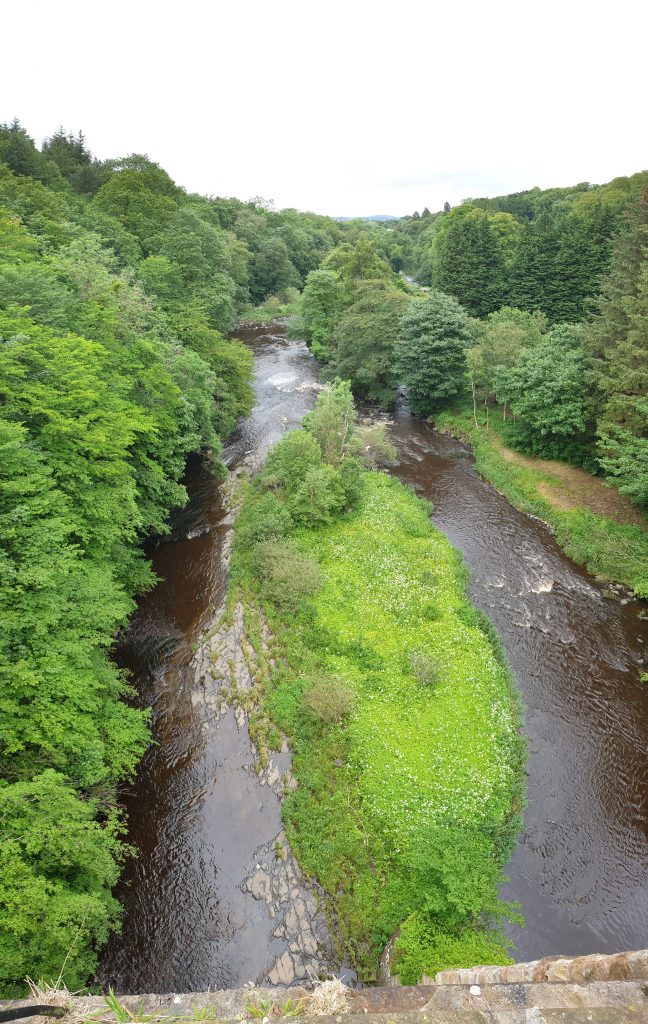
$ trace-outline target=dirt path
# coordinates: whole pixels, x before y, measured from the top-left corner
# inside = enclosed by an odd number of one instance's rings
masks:
[[[622,524],[636,525],[648,531],[648,519],[623,495],[614,486],[605,484],[601,479],[593,476],[586,471],[562,462],[525,456],[506,447],[496,435],[491,432],[491,441],[505,460],[550,477],[556,483],[543,480],[536,482],[539,494],[554,507],[565,510],[588,508],[596,513]]]

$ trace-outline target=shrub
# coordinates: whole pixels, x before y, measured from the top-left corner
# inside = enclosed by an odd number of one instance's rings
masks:
[[[266,493],[246,502],[239,517],[237,525],[237,539],[242,548],[249,548],[262,541],[285,536],[292,528],[293,522],[289,511],[276,495],[270,493]]]
[[[329,465],[312,466],[307,472],[290,506],[294,519],[298,522],[311,525],[320,525],[329,523],[348,505],[343,479],[340,471]]]
[[[321,575],[318,563],[315,559],[303,554],[294,542],[283,539],[271,539],[259,542],[254,549],[254,564],[260,587],[262,597],[286,611],[294,613],[298,612],[309,598],[317,592],[321,584]]]
[[[303,699],[303,703],[310,715],[328,724],[338,723],[345,719],[351,711],[355,702],[355,694],[348,684],[339,678],[323,676],[314,681],[306,692]]]
[[[322,456],[320,448],[314,437],[304,431],[299,430],[288,433],[270,452],[267,459],[264,477],[267,482],[275,482],[283,486],[289,495],[295,493],[303,482],[309,469],[320,466],[322,462]]]
[[[425,915],[417,913],[411,916],[402,927],[395,949],[394,968],[404,985],[416,985],[423,975],[434,976],[438,970],[469,967],[479,964],[505,965],[513,962],[507,954],[504,941],[498,933],[481,928],[467,927],[455,934],[446,932],[427,919]]]
[[[362,464],[359,459],[351,457],[345,457],[340,467],[340,473],[346,499],[346,508],[355,508],[359,504],[363,491],[363,476],[364,470]]]
[[[410,652],[409,659],[411,670],[420,686],[428,688],[432,688],[437,685],[441,678],[442,666],[437,658],[425,651],[414,650]]]

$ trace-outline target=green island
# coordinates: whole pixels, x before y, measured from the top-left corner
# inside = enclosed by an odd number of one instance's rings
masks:
[[[473,610],[466,595],[467,572],[458,553],[429,520],[430,506],[394,478],[363,466],[358,455],[367,449],[367,428],[354,426],[353,401],[348,385],[337,384],[306,418],[304,430],[291,433],[271,450],[265,467],[246,489],[237,525],[231,601],[243,599],[250,624],[261,611],[272,629],[275,671],[266,671],[255,693],[252,732],[262,754],[285,733],[292,749],[298,789],[286,798],[283,811],[291,846],[305,872],[323,887],[342,953],[367,981],[373,980],[382,948],[398,927],[394,968],[405,983],[414,983],[424,974],[469,962],[510,963],[499,925],[511,910],[498,899],[497,886],[521,824],[524,760],[517,695],[497,634],[486,616]],[[373,426],[369,436],[382,458],[389,458],[389,444]]]

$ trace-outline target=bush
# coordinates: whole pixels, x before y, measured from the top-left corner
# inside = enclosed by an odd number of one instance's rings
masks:
[[[343,479],[340,471],[329,465],[312,466],[306,473],[302,483],[290,504],[291,511],[296,521],[308,525],[321,525],[330,523],[347,506],[347,498]]]
[[[304,606],[305,602],[319,590],[321,583],[321,575],[318,563],[315,559],[303,554],[294,542],[282,539],[263,540],[255,546],[254,553],[254,561],[255,573],[259,582],[262,597],[277,605],[285,611],[296,613]]]
[[[348,684],[339,678],[323,676],[314,681],[304,695],[303,702],[309,714],[328,724],[338,723],[345,719],[351,711],[355,702],[355,694]]]
[[[412,672],[420,686],[428,688],[432,688],[436,686],[440,680],[442,669],[439,659],[425,651],[415,650],[410,652],[409,659],[410,665]]]
[[[249,548],[262,541],[286,536],[294,525],[289,511],[276,495],[267,492],[245,503],[238,520],[237,527],[237,539],[242,548]]]
[[[480,964],[491,965],[506,965],[513,962],[506,952],[505,942],[499,933],[480,928],[467,927],[455,934],[446,932],[427,919],[424,914],[414,914],[403,925],[395,947],[394,968],[404,985],[416,985],[423,975],[434,976],[439,970],[470,967]]]
[[[322,455],[319,445],[313,436],[300,429],[289,433],[270,451],[263,476],[267,483],[278,483],[285,488],[288,494],[294,494],[303,482],[309,469],[320,466],[322,462]]]

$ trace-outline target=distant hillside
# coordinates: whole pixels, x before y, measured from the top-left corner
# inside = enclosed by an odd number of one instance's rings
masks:
[[[396,220],[400,219],[393,215],[372,215],[370,216],[348,217],[338,217],[332,218],[338,222],[347,222],[355,220],[374,221],[382,222]]]

